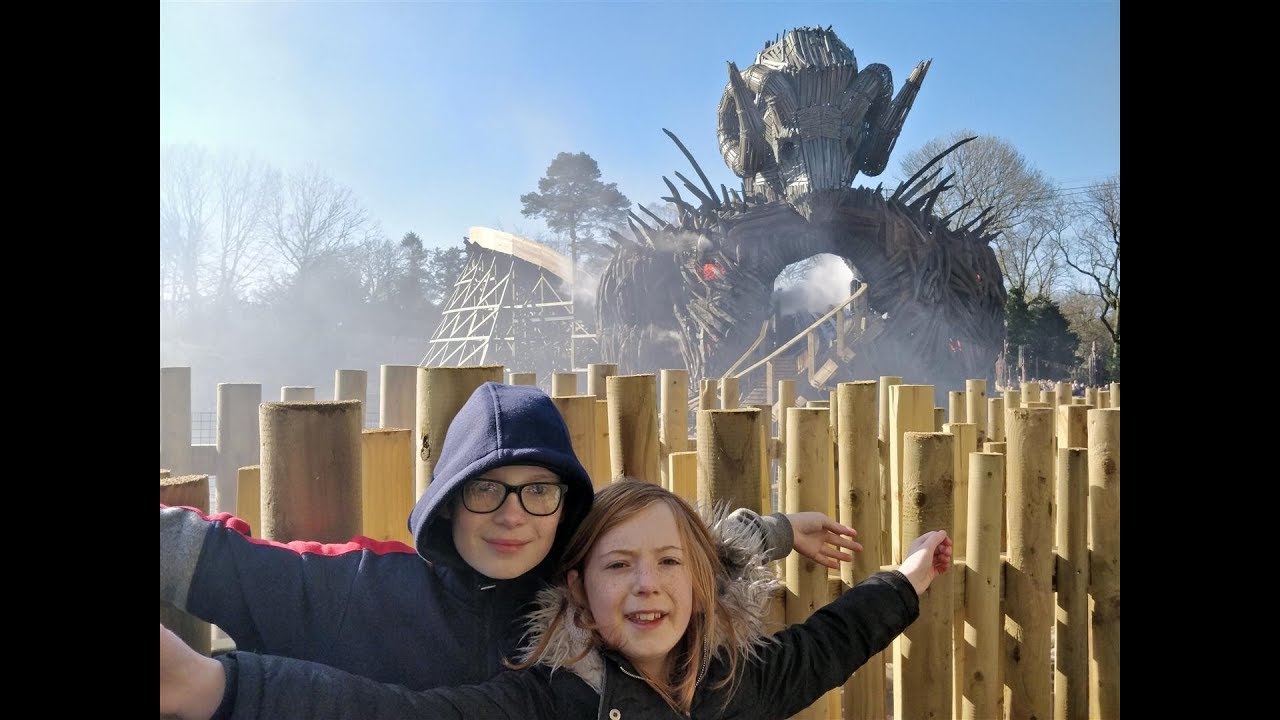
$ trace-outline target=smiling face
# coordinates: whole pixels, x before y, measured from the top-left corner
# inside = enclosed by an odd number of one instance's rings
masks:
[[[528,572],[544,560],[552,547],[563,511],[563,505],[549,516],[534,516],[525,511],[516,495],[509,493],[495,512],[475,513],[467,510],[459,498],[453,501],[452,537],[459,555],[472,567],[487,577],[502,580],[515,578]],[[515,486],[538,482],[559,483],[559,478],[551,471],[539,466],[511,465],[491,469],[475,479],[489,479]]]
[[[686,549],[671,509],[664,503],[657,501],[601,535],[586,558],[581,576],[576,570],[569,573],[569,579],[585,597],[600,634],[609,646],[617,649],[639,669],[660,680],[666,680],[671,670],[669,655],[686,632],[693,609],[692,576],[686,561]]]

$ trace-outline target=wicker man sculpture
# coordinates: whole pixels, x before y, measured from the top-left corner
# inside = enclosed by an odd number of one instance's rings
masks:
[[[765,47],[744,71],[729,63],[729,79],[717,111],[719,148],[727,166],[742,179],[741,193],[721,185],[718,193],[681,141],[666,130],[702,179],[701,189],[677,171],[675,175],[699,204],[684,199],[674,183],[664,177],[679,219],[670,223],[640,207],[652,222],[630,213],[630,235],[611,233],[618,249],[599,282],[597,305],[602,355],[622,372],[686,366],[692,381],[740,372],[788,337],[762,346],[767,327],[776,325],[773,281],[786,266],[826,252],[843,258],[865,289],[860,300],[842,311],[859,315],[841,342],[830,346],[825,364],[809,347],[808,382],[816,388],[834,387],[837,382],[886,374],[945,388],[963,387],[964,379],[990,376],[1003,334],[1005,290],[981,217],[956,229],[931,213],[950,176],[934,183],[943,168],[929,170],[958,145],[939,155],[891,193],[851,186],[859,172],[872,177],[882,172],[930,65],[926,60],[915,67],[895,98],[890,68],[876,63],[859,70],[853,52],[828,28],[797,28]]]

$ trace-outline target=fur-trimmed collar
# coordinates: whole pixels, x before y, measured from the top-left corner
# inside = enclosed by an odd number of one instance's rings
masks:
[[[762,539],[753,523],[725,519],[728,511],[722,507],[710,512],[700,509],[717,544],[724,573],[716,580],[723,608],[728,615],[730,630],[709,629],[709,657],[714,657],[725,649],[736,650],[748,658],[755,656],[757,648],[771,641],[773,637],[765,632],[767,605],[781,582],[765,559]],[[597,647],[593,631],[583,628],[575,621],[577,613],[570,601],[568,588],[561,584],[539,591],[534,609],[527,621],[526,641],[518,654],[521,662],[527,662],[545,635],[549,637],[547,648],[537,664],[553,669],[565,668],[577,675],[598,692],[602,689],[605,668],[604,660]],[[698,669],[700,676],[706,673],[706,667]]]

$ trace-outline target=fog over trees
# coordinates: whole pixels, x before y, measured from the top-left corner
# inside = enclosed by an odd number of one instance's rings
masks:
[[[261,382],[264,401],[278,399],[281,385],[314,385],[317,399],[332,399],[335,369],[366,369],[374,391],[380,364],[418,365],[467,257],[462,244],[417,234],[429,228],[383,228],[355,191],[314,164],[288,169],[274,167],[252,153],[187,144],[160,147],[160,365],[192,368],[193,410],[212,410],[219,382]],[[1060,187],[1040,172],[1007,141],[962,130],[900,155],[903,178],[956,140],[977,136],[942,161],[956,188],[939,199],[934,211],[959,225],[987,209],[988,229],[1001,231],[993,242],[1018,318],[1015,337],[1068,371],[1083,362],[1092,348],[1107,360],[1111,379],[1119,379],[1119,175],[1075,188]],[[561,152],[551,162],[535,190],[521,196],[524,217],[544,221],[547,230],[510,229],[578,260],[582,280],[596,275],[612,254],[606,230],[623,226],[631,202],[614,184],[603,181],[598,163],[585,152]],[[787,269],[775,287],[791,304],[804,297],[814,302],[849,291],[847,268],[814,257]],[[834,294],[807,285],[838,276],[842,289]],[[650,201],[645,206],[660,216],[673,213],[666,204]],[[578,288],[579,298],[594,299],[594,288]],[[376,393],[371,392],[366,415],[376,413]]]

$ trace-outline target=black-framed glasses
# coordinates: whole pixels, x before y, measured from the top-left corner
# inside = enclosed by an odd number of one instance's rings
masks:
[[[491,513],[499,509],[510,494],[516,494],[523,509],[532,516],[545,516],[554,514],[560,507],[568,488],[566,483],[535,482],[522,485],[510,485],[496,480],[486,479],[474,479],[464,482],[461,494],[464,507],[471,512],[481,514]]]

